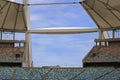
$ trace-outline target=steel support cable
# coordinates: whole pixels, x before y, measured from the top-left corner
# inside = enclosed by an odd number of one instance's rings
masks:
[[[59,5],[72,4],[80,4],[82,2],[64,2],[60,3],[43,3],[31,4],[24,4],[22,5],[34,6],[39,6],[42,5],[40,6],[45,5]]]

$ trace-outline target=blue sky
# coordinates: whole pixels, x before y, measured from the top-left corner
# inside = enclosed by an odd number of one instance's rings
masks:
[[[94,45],[94,39],[98,37],[97,33],[88,33],[86,34],[69,34],[59,35],[61,34],[56,35],[38,34],[33,34],[31,35],[32,39],[32,52],[34,65],[35,67],[46,66],[53,66],[57,65],[64,66],[82,66],[82,60],[89,51]],[[55,27],[96,27],[96,26],[89,16],[80,4],[77,4],[73,5],[60,5],[42,6],[31,6],[30,9],[30,15],[31,29],[36,28],[43,28],[48,27],[46,28]],[[31,4],[32,3],[40,3],[57,2],[78,2],[81,0],[29,0]],[[15,0],[18,1],[23,1],[21,0]]]

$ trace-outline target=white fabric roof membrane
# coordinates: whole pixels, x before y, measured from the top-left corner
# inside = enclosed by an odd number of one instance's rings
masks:
[[[22,31],[26,31],[27,30],[26,26],[26,22],[24,13],[24,9],[22,4],[15,3],[10,1],[4,0],[0,0],[0,30],[4,30],[5,32],[5,30],[12,31],[17,31],[21,32]]]
[[[82,4],[85,9],[95,22],[98,26],[99,28],[104,30],[105,28],[105,30],[108,29],[119,29],[120,27],[120,0],[84,0],[82,3]]]

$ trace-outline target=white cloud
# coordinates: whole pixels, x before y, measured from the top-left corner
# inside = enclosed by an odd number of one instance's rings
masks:
[[[86,14],[84,10],[83,12],[83,8],[79,5],[71,5],[73,6],[67,5],[63,5],[61,6],[44,6],[32,7],[31,10],[31,25],[33,29],[34,25],[36,27],[62,27],[60,26],[64,27],[71,26],[69,27],[76,26],[86,26],[88,27],[90,23],[94,28],[96,26],[87,14],[87,12]],[[85,17],[86,15],[86,19]]]
[[[43,17],[41,15],[37,14],[32,14],[31,16],[30,14],[31,21],[37,21],[41,19],[42,18],[43,20]]]

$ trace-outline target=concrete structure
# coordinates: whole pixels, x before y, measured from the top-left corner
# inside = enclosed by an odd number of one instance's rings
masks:
[[[1,51],[0,56],[3,60],[1,61],[0,62],[1,65],[0,66],[4,66],[4,67],[7,66],[5,67],[11,66],[16,67],[14,66],[25,67],[31,67],[33,66],[32,62],[31,49],[32,51],[31,47],[30,34],[28,32],[29,28],[30,30],[29,19],[29,11],[28,6],[12,2],[14,1],[12,0],[8,0],[10,1],[4,0],[2,0],[0,1],[1,9],[0,11],[2,12],[0,15],[1,16],[0,19],[0,48],[2,49],[0,50],[5,49],[5,53],[4,50],[2,51],[4,52]],[[25,38],[24,40],[20,40],[20,41],[16,39],[16,33],[19,33],[24,34]],[[27,0],[23,0],[23,3],[26,4],[27,4]],[[16,58],[20,57],[18,58],[21,58],[19,60]],[[21,54],[21,50],[22,48],[22,52]],[[11,53],[8,52],[10,51]],[[17,61],[15,60],[17,59]],[[19,46],[16,46],[17,45]]]

